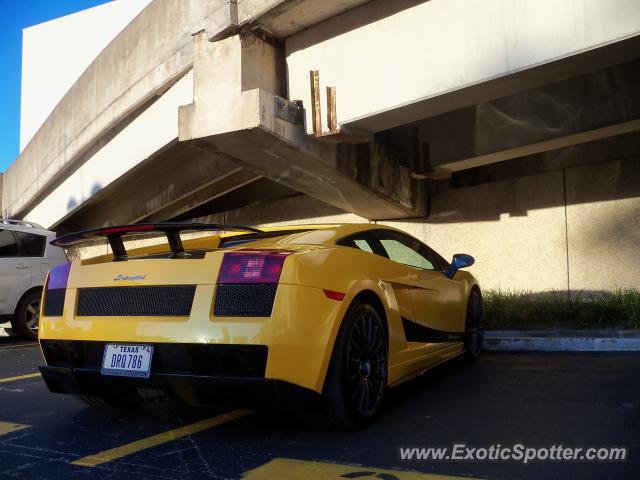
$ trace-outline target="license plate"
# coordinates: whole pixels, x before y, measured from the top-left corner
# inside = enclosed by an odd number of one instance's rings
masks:
[[[150,369],[153,350],[153,346],[149,345],[111,344],[106,344],[103,357],[101,372],[104,375],[146,378],[150,377]]]

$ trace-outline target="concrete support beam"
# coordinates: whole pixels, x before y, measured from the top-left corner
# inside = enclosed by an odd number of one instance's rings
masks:
[[[278,38],[283,39],[295,33],[334,16],[363,4],[371,0],[333,0],[329,1],[309,0],[237,0],[238,23],[244,27],[257,27],[268,32]]]
[[[163,221],[185,215],[204,204],[214,202],[218,199],[232,192],[245,189],[244,187],[251,185],[261,178],[261,177],[240,167],[237,167],[227,173],[204,182],[204,184],[191,191],[185,192],[180,196],[169,202],[162,208],[140,219],[148,222]]]
[[[216,157],[209,152],[195,150],[187,145],[176,142],[167,148],[161,151],[124,177],[102,190],[70,215],[59,222],[56,226],[60,231],[86,228],[90,226],[100,226],[124,224],[142,221],[166,220],[175,217],[200,205],[258,180],[259,176],[223,159]]]
[[[363,223],[368,220],[354,214],[345,212],[330,205],[302,194],[256,203],[243,208],[231,210],[198,218],[196,220],[217,223],[224,223],[240,225],[250,225],[260,227],[290,225],[319,224]]]
[[[292,98],[309,102],[308,70],[319,70],[321,79],[329,86],[336,86],[338,98],[337,115],[340,126],[376,132],[534,88],[565,78],[596,70],[637,58],[640,50],[640,2],[629,0],[590,1],[520,0],[512,3],[501,0],[394,0],[375,0],[299,32],[286,39],[289,92]],[[310,119],[307,115],[307,131],[311,130]]]
[[[195,36],[194,79],[194,103],[180,108],[179,139],[217,155],[297,191],[302,192],[339,208],[367,218],[400,218],[421,215],[424,211],[424,200],[420,194],[422,186],[410,178],[409,170],[400,163],[393,153],[378,145],[362,146],[350,146],[319,142],[307,135],[302,125],[289,118],[285,120],[276,107],[276,95],[282,92],[281,82],[284,63],[282,53],[276,46],[251,34],[242,34],[216,42],[208,42],[206,35]]]
[[[536,89],[476,105],[472,107],[434,117],[419,123],[421,144],[428,146],[431,171],[426,177],[437,178],[449,176],[454,172],[603,139],[640,130],[640,97],[637,93],[637,86],[640,82],[640,61],[633,61],[594,73],[571,78]]]
[[[166,217],[176,221],[189,221],[201,217],[206,217],[237,209],[241,210],[251,205],[263,204],[272,201],[290,197],[299,197],[309,198],[267,178],[262,177],[257,180],[245,185],[240,188],[234,189],[216,197],[210,201],[202,204],[175,217]],[[249,222],[239,224],[243,225],[253,225],[257,222]],[[217,223],[228,223],[222,221]]]
[[[632,132],[640,131],[640,118],[629,121],[568,135],[539,142],[492,153],[464,159],[436,166],[434,170],[423,175],[415,173],[414,177],[439,179],[448,178],[452,173],[472,168],[491,164],[512,159],[582,144]]]
[[[217,4],[215,9],[212,14],[208,16],[205,22],[204,29],[207,35],[210,40],[217,40],[236,33],[238,29],[238,21],[237,0],[216,0]]]
[[[510,179],[583,166],[606,162],[610,160],[640,156],[640,130],[628,134],[616,136],[559,149],[547,151],[536,155],[521,157],[472,169],[459,172],[453,175],[451,183],[458,188],[462,188],[477,185],[484,183]],[[444,182],[435,185],[439,188],[443,186]]]
[[[259,30],[267,32],[275,38],[282,39],[320,22],[363,4],[371,0],[335,0],[329,1],[307,0],[217,0],[218,7],[213,15],[208,16],[205,26],[205,30],[209,39],[213,41],[217,41],[242,31]]]
[[[209,17],[218,15],[222,0],[202,0],[191,2],[180,0],[152,1],[96,58],[58,104],[15,162],[7,169],[6,176],[11,179],[3,193],[3,203],[13,216],[22,216],[38,203],[71,172],[88,159],[94,149],[99,149],[110,133],[126,126],[128,117],[161,95],[187,73],[191,66],[193,46],[192,33],[203,29]]]
[[[91,152],[88,159],[76,170],[67,174],[66,178],[37,203],[24,217],[48,227],[57,224],[63,219],[74,215],[74,211],[81,208],[104,189],[133,173],[148,160],[156,157],[177,141],[178,132],[177,117],[177,106],[190,103],[193,98],[193,75],[187,74],[154,102],[141,112],[123,128],[112,133],[109,138],[103,138],[100,147]],[[125,204],[130,195],[126,192],[119,198]],[[147,181],[143,177],[141,185]]]

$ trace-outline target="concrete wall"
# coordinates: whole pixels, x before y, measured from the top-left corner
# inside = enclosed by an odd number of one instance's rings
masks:
[[[293,225],[302,224],[368,223],[368,220],[351,213],[347,213],[332,206],[304,195],[298,195],[270,202],[259,203],[240,209],[201,218],[200,220],[233,224],[263,226]]]
[[[305,9],[306,20],[311,24],[359,4],[365,0],[342,0],[317,7],[317,0],[253,0],[238,2],[225,0],[156,0],[148,4],[93,60],[66,92],[71,76],[63,75],[65,94],[60,100],[55,94],[45,102],[34,118],[28,113],[24,130],[26,134],[56,105],[6,173],[8,180],[3,195],[3,204],[11,216],[22,217],[65,179],[65,175],[86,161],[104,138],[125,124],[156,96],[160,95],[193,66],[193,36],[197,32],[205,32],[208,38],[222,38],[237,32],[239,8],[244,24],[254,24],[264,17],[265,26],[283,27],[287,32],[299,31],[306,26],[295,22],[297,9]],[[70,35],[75,28],[88,29],[89,25],[75,25],[75,17],[58,19],[54,29],[62,36],[51,41],[53,48],[62,48],[72,38],[77,43],[85,43]],[[55,63],[56,55],[51,54],[39,67],[30,62],[24,77],[40,74],[41,80],[26,79],[27,92],[32,82],[47,81],[50,72],[65,66]],[[84,54],[71,69],[78,74],[83,68]],[[33,42],[27,36],[29,44],[39,45],[43,40],[34,33]],[[138,8],[147,0],[135,0]],[[122,28],[119,20],[113,28]],[[26,114],[30,103],[25,99]],[[89,44],[96,45],[98,40],[90,40]]]
[[[97,56],[116,36],[152,0],[117,0],[105,4],[24,29],[22,47],[22,77],[20,131],[20,150],[21,152],[68,90]]]
[[[57,223],[121,177],[125,176],[134,168],[173,142],[177,141],[178,133],[177,111],[179,106],[193,102],[193,74],[189,72],[128,125],[102,146],[94,155],[71,174],[55,189],[27,213],[24,218],[48,227]],[[117,199],[122,206],[129,204],[129,195],[135,195],[135,191]],[[160,172],[159,176],[148,181],[163,182],[162,178],[168,172]]]
[[[476,264],[472,270],[486,287],[540,290],[562,290],[567,288],[567,272],[565,218],[564,210],[562,172],[553,172],[505,181],[489,183],[473,187],[451,190],[434,195],[430,217],[425,219],[385,223],[410,233],[431,246],[448,259],[455,253],[468,253],[476,257]]]
[[[286,40],[289,92],[291,99],[299,99],[310,106],[309,71],[316,68],[320,72],[321,92],[329,85],[337,88],[337,117],[340,124],[378,131],[533,87],[564,76],[578,75],[581,69],[592,70],[617,61],[616,54],[609,54],[580,63],[579,54],[640,35],[640,2],[633,0],[594,1],[590,0],[520,0],[513,2],[498,0],[463,0],[399,1],[376,0],[295,34]],[[307,108],[307,131],[311,132],[312,125],[310,112]],[[566,65],[558,60],[573,57]],[[635,55],[634,50],[623,54]]]
[[[566,184],[567,200],[567,218],[569,253],[569,284],[571,290],[606,290],[616,287],[631,287],[640,288],[640,210],[640,157],[631,157],[623,159],[567,170]]]
[[[14,217],[23,215],[55,187],[55,183],[64,180],[64,173],[76,168],[91,156],[91,150],[100,147],[100,141],[115,129],[121,128],[128,117],[171,86],[191,68],[193,57],[193,33],[203,29],[209,16],[214,14],[226,3],[219,0],[201,0],[194,2],[182,0],[158,0],[148,5],[96,58],[58,104],[15,162],[6,170],[8,181],[3,192],[3,205]]]
[[[640,248],[640,156],[602,163],[440,192],[434,194],[430,217],[402,221],[380,222],[404,230],[428,244],[449,260],[455,253],[471,253],[477,262],[470,270],[480,281],[484,288],[521,289],[535,291],[555,290],[577,292],[611,290],[618,287],[640,288],[640,276],[637,269]],[[368,222],[366,220],[305,196],[294,196],[286,199],[255,205],[203,219],[240,224],[265,225]]]

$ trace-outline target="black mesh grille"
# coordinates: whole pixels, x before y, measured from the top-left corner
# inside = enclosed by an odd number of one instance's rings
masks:
[[[275,298],[277,288],[277,284],[218,284],[217,289],[214,310],[214,316],[232,316],[261,317],[270,316]]]
[[[187,285],[183,286],[148,286],[93,288],[84,288],[79,290],[77,309],[77,316],[189,316],[196,287],[195,285]]]
[[[63,309],[65,297],[66,289],[51,289],[45,291],[44,310],[44,316],[61,316],[63,313]]]
[[[152,363],[152,374],[179,375],[194,375],[227,377],[264,378],[268,353],[267,347],[262,345],[192,344],[161,344],[154,344]],[[42,340],[41,347],[48,366],[87,369],[100,371],[106,342]]]

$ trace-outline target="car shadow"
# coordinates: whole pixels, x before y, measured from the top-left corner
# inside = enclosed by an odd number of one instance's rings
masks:
[[[26,345],[32,345],[37,344],[37,341],[27,340],[22,339],[13,335],[11,328],[4,328],[0,327],[0,348],[7,347]]]

